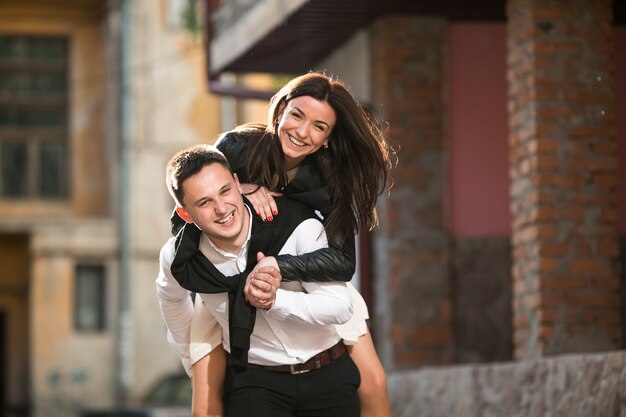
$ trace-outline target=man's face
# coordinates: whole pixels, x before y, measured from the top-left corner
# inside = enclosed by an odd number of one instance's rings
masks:
[[[220,249],[230,252],[237,252],[243,244],[247,236],[248,215],[244,205],[238,180],[231,173],[228,169],[218,163],[213,163],[204,167],[201,171],[185,180],[182,184],[184,193],[183,208],[191,219],[211,240]]]

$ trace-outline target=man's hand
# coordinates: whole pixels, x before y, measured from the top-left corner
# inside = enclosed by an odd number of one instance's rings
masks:
[[[274,257],[265,257],[263,253],[259,252],[257,258],[258,263],[248,276],[244,289],[244,294],[248,302],[253,306],[257,308],[267,310],[271,308],[275,300],[277,290],[280,284],[282,278],[276,261]]]

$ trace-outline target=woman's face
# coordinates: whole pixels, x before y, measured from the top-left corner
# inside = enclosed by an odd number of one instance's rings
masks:
[[[335,110],[325,101],[320,101],[308,96],[301,96],[290,100],[286,105],[279,118],[278,135],[284,155],[287,170],[293,169],[300,164],[305,157],[317,151],[328,142],[329,136],[336,122]]]

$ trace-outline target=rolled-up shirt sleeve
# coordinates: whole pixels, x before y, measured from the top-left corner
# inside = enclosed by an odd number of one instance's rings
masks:
[[[349,283],[346,284],[351,297],[352,303],[353,314],[349,321],[340,325],[336,325],[335,329],[346,345],[352,345],[356,344],[361,336],[365,335],[368,331],[367,321],[369,318],[369,314],[367,306],[361,294]]]

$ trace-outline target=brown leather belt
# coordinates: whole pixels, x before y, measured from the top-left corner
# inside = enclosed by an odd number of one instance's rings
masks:
[[[346,352],[346,348],[342,340],[330,348],[317,354],[305,362],[291,365],[284,365],[268,366],[253,364],[248,364],[248,366],[274,372],[281,372],[294,374],[298,374],[307,372],[321,368],[331,363]]]

